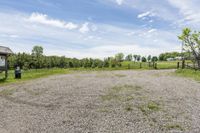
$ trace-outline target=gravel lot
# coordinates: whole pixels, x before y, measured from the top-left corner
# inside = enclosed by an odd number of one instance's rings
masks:
[[[0,132],[5,133],[72,133],[104,132],[125,133],[139,132],[143,133],[174,132],[193,132],[200,133],[200,83],[187,78],[177,77],[172,75],[173,70],[150,70],[148,71],[112,71],[90,72],[80,72],[72,74],[53,76],[47,78],[39,79],[13,85],[3,86],[0,87]]]

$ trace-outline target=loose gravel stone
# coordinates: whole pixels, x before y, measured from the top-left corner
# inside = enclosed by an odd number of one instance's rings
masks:
[[[22,83],[9,85],[0,87],[0,133],[74,133],[91,133],[95,132],[100,133],[108,132],[121,133],[129,133],[138,132],[142,133],[175,132],[200,132],[200,84],[196,81],[189,79],[172,75],[175,70],[155,70],[133,71],[108,71],[86,72],[79,72],[74,74],[60,75],[29,81]]]

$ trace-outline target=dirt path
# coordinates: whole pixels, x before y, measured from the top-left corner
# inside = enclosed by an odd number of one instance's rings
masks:
[[[0,132],[5,133],[34,133],[45,132],[52,133],[87,132],[120,132],[118,133],[127,132],[143,132],[147,133],[168,132],[200,132],[200,83],[189,79],[174,76],[170,74],[174,70],[163,70],[153,71],[130,71],[92,72],[88,73],[84,72],[80,73],[56,76],[32,81],[21,84],[0,87]]]

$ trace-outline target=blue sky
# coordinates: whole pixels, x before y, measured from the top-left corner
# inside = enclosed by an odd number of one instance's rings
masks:
[[[15,52],[31,52],[32,47],[35,45],[40,45],[44,47],[44,51],[46,55],[64,55],[68,57],[74,57],[81,58],[88,57],[103,58],[108,56],[112,56],[118,52],[122,52],[126,54],[140,54],[146,57],[148,54],[157,55],[163,52],[176,51],[180,51],[180,41],[176,38],[181,32],[182,28],[187,27],[197,30],[200,28],[200,5],[198,0],[115,0],[22,0],[18,1],[14,0],[0,0],[0,45],[7,46],[11,48]]]

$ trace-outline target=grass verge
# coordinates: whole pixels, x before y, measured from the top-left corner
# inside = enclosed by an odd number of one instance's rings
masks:
[[[184,77],[188,77],[194,79],[198,81],[200,81],[200,71],[197,71],[189,69],[178,69],[180,70],[176,70],[176,75]]]
[[[0,76],[1,80],[0,81],[0,85],[3,84],[14,83],[22,81],[30,80],[39,78],[44,77],[51,76],[49,75],[63,74],[67,74],[71,72],[73,72],[68,69],[63,69],[56,68],[52,69],[39,69],[35,70],[37,69],[32,70],[22,71],[22,79],[15,79],[14,76],[14,71],[9,71],[9,75],[7,80],[2,79],[3,75],[4,77],[3,73],[0,74],[1,78]]]

